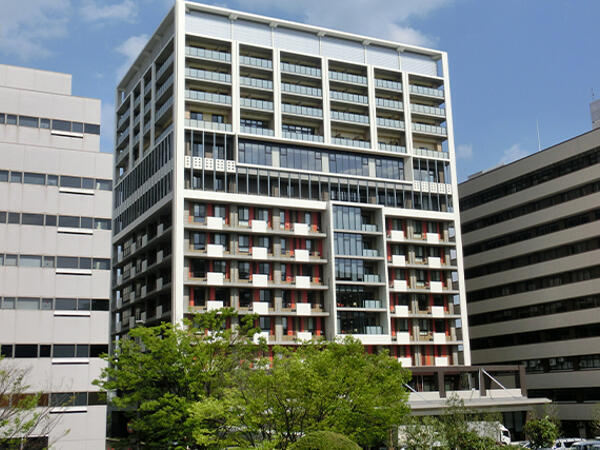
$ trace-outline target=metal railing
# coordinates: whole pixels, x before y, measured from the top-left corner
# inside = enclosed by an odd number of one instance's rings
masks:
[[[335,71],[329,71],[329,77],[331,80],[335,80],[339,81],[348,82],[356,84],[367,85],[367,77],[359,75]]]
[[[214,81],[226,83],[231,83],[231,75],[229,74],[217,72],[198,69],[190,68],[185,67],[185,73],[186,77],[198,79]]]
[[[405,125],[403,121],[385,118],[377,117],[377,125],[379,126],[397,129],[404,130],[405,126]]]
[[[344,92],[336,91],[330,91],[330,98],[332,99],[355,103],[368,104],[368,97],[364,95],[354,94]]]
[[[413,131],[420,132],[442,136],[447,136],[447,131],[445,127],[436,126],[432,125],[416,123],[412,124]]]
[[[291,104],[282,103],[282,112],[285,113],[295,114],[299,115],[315,117],[322,117],[323,113],[322,109],[304,106],[293,105]]]
[[[399,153],[406,153],[406,148],[407,147],[398,145],[379,142],[377,147],[381,150],[394,152]]]
[[[184,122],[185,126],[195,128],[207,129],[215,131],[223,131],[232,132],[232,125],[225,123],[211,122],[203,121],[192,119],[185,119]]]
[[[438,89],[421,86],[415,85],[410,85],[410,92],[416,94],[431,96],[435,97],[442,98],[444,97],[444,93],[443,89]]]
[[[273,90],[273,83],[271,80],[267,80],[256,78],[240,76],[240,85],[245,86],[263,89]]]
[[[186,46],[186,55],[189,56],[201,58],[218,61],[227,62],[231,62],[231,54],[226,52],[219,51],[189,46]]]
[[[192,100],[223,104],[230,105],[232,101],[232,97],[228,95],[216,94],[208,92],[192,90],[185,90],[185,98]]]
[[[298,85],[287,83],[282,83],[281,86],[282,91],[297,94],[310,96],[317,97],[322,97],[322,90],[318,88],[311,87]]]
[[[382,79],[377,79],[376,77],[375,82],[375,86],[378,87],[395,91],[402,92],[402,83],[400,82]]]
[[[243,133],[260,135],[265,136],[273,136],[275,132],[271,129],[245,126],[240,126],[240,132]]]
[[[437,116],[438,117],[446,117],[446,112],[444,108],[433,107],[425,105],[415,104],[411,104],[411,111],[418,113],[420,113]]]
[[[415,148],[413,151],[415,155],[436,158],[449,159],[449,155],[447,152],[431,150],[432,149],[419,148]]]
[[[349,122],[369,124],[369,117],[366,115],[357,114],[353,113],[349,113],[338,111],[331,111],[331,120],[337,120]]]
[[[273,109],[273,102],[269,101],[255,99],[242,97],[240,99],[240,106],[252,108],[256,109],[272,111]]]
[[[364,148],[370,148],[370,142],[368,141],[353,139],[337,137],[333,137],[332,140],[332,144],[336,145],[347,146],[357,147]]]
[[[272,61],[268,59],[253,57],[242,55],[240,55],[240,64],[245,65],[262,68],[268,69],[272,69]]]
[[[308,141],[315,142],[323,142],[324,140],[323,136],[291,132],[287,131],[283,131],[282,133],[282,137],[286,139],[291,139]]]
[[[400,101],[387,99],[378,97],[377,99],[376,97],[376,106],[378,106],[402,111],[403,109],[403,102]]]
[[[321,69],[308,66],[304,66],[304,65],[281,62],[281,71],[285,72],[298,74],[312,77],[316,77],[321,78]]]

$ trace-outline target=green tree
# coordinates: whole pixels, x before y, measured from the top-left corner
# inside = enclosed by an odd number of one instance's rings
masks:
[[[538,448],[551,447],[558,438],[560,433],[558,426],[551,416],[547,415],[540,418],[534,417],[525,424],[524,431],[531,443],[532,448]]]
[[[283,449],[305,434],[314,431],[333,431],[343,434],[363,446],[372,446],[388,441],[391,429],[401,423],[408,412],[407,395],[404,386],[410,376],[397,361],[384,352],[377,354],[367,354],[359,341],[347,337],[343,342],[329,342],[305,343],[292,350],[284,348],[274,348],[271,367],[258,367],[248,373],[234,372],[230,390],[221,411],[226,411],[224,419],[229,422],[230,436],[241,446],[256,446],[265,441],[274,441]],[[197,405],[192,410],[192,416],[203,418],[204,405]]]
[[[138,327],[131,330],[128,337],[116,343],[113,354],[105,357],[109,364],[95,383],[106,391],[119,393],[111,398],[111,404],[125,413],[129,420],[129,427],[132,432],[126,445],[142,445],[146,448],[184,448],[195,443],[197,439],[194,434],[199,423],[212,431],[205,439],[208,448],[212,443],[218,447],[220,440],[225,438],[227,432],[220,424],[219,411],[223,404],[218,401],[225,393],[230,373],[234,371],[243,372],[255,361],[263,347],[253,344],[252,337],[257,330],[253,327],[254,315],[242,318],[240,326],[232,329],[225,329],[226,321],[236,316],[231,308],[199,315],[179,326],[164,323],[152,328]],[[190,422],[190,412],[193,404],[196,408],[196,420]],[[204,411],[203,420],[198,420],[198,411]]]
[[[348,438],[341,434],[328,431],[315,431],[307,434],[294,443],[289,446],[289,450],[360,450],[360,446]]]
[[[414,416],[410,416],[404,424],[399,428],[399,445],[408,450],[428,450],[444,442],[443,430],[439,419],[434,416],[426,416],[420,417]]]

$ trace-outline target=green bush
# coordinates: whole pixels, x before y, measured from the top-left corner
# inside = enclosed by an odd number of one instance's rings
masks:
[[[291,450],[360,450],[360,446],[342,434],[326,431],[309,432],[297,441],[288,447]]]

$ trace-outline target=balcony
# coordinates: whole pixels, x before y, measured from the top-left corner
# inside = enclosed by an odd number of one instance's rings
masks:
[[[255,109],[267,111],[273,111],[273,102],[264,100],[255,99],[251,98],[241,97],[240,100],[240,106],[242,107]]]
[[[413,152],[415,155],[433,158],[449,159],[449,154],[448,152],[433,150],[425,148],[415,148],[414,147]]]
[[[158,121],[166,111],[170,109],[173,104],[173,97],[171,97],[159,108],[155,115],[155,120]]]
[[[271,90],[273,89],[273,82],[270,80],[266,80],[258,78],[249,77],[241,76],[240,79],[240,86],[244,87],[248,87],[260,89]]]
[[[195,47],[190,46],[186,46],[185,52],[187,56],[204,59],[215,61],[230,63],[231,61],[231,54],[225,52]]]
[[[215,131],[219,131],[232,132],[232,124],[203,121],[192,119],[185,119],[184,124],[186,127],[202,129],[206,129]]]
[[[431,97],[444,98],[444,90],[415,85],[410,85],[410,93],[420,95]]]
[[[381,301],[381,300],[368,299],[358,300],[360,301],[344,304],[338,303],[338,309],[377,309],[377,310],[381,309],[385,309]]]
[[[347,83],[362,85],[367,85],[367,77],[365,76],[348,73],[329,70],[329,79],[332,80],[339,81]]]
[[[375,82],[375,87],[389,90],[398,92],[402,92],[402,84],[401,82],[393,81],[382,79],[377,79],[376,77]]]
[[[208,92],[192,90],[185,90],[185,99],[203,102],[221,104],[227,105],[231,105],[232,99],[230,95],[217,94]]]
[[[378,229],[376,224],[362,224],[361,226],[361,230],[367,232],[377,232],[378,230]]]
[[[447,131],[446,127],[443,127],[426,124],[418,123],[413,123],[412,126],[414,132],[421,133],[429,134],[446,137],[447,135]]]
[[[404,121],[385,118],[379,117],[377,117],[377,125],[380,127],[390,128],[394,129],[403,130],[405,129],[405,126]]]
[[[393,144],[389,144],[381,142],[379,142],[378,145],[379,150],[406,154],[406,147],[404,146],[397,145]]]
[[[319,135],[314,135],[303,133],[298,133],[286,131],[282,131],[282,137],[286,139],[302,140],[306,141],[315,142],[320,142],[320,143],[324,142],[324,137]]]
[[[416,104],[411,104],[411,111],[414,113],[428,115],[442,118],[446,118],[446,112],[444,108],[441,108],[424,105]]]
[[[403,102],[395,100],[392,100],[384,98],[378,98],[380,97],[376,98],[376,106],[379,107],[393,110],[402,111],[403,111]]]
[[[364,124],[369,125],[369,116],[365,115],[332,110],[331,113],[331,120],[335,120],[339,121],[355,123]]]
[[[271,60],[262,58],[240,55],[239,59],[240,65],[255,67],[262,69],[271,70],[273,66]]]
[[[127,120],[129,119],[131,111],[132,110],[128,109],[125,114],[124,114],[119,118],[117,128],[120,128],[123,123]]]
[[[316,117],[320,118],[324,115],[322,109],[312,107],[295,105],[284,103],[282,103],[282,112],[287,114],[291,114],[312,117]]]
[[[346,334],[355,335],[384,335],[383,327],[379,325],[372,326],[367,326],[350,329],[343,329],[339,332],[344,335]]]
[[[362,256],[367,257],[379,257],[379,251],[376,249],[363,249],[362,252]]]
[[[185,76],[189,78],[212,81],[223,83],[231,84],[231,75],[229,74],[211,71],[189,68],[185,67]]]
[[[314,97],[318,97],[318,98],[322,97],[322,90],[319,88],[288,83],[281,83],[281,88],[282,92],[296,94],[306,96]]]
[[[160,68],[156,70],[156,78],[157,80],[161,78],[161,77],[171,65],[174,59],[174,54],[171,54],[162,64]]]
[[[333,100],[337,100],[345,102],[362,104],[367,105],[368,103],[368,97],[364,95],[355,94],[344,92],[331,90],[330,93],[330,98]]]
[[[406,266],[406,259],[405,255],[391,255],[391,265],[403,267]]]
[[[274,130],[268,128],[264,128],[245,126],[240,126],[240,133],[252,134],[256,135],[267,136],[274,136]]]
[[[305,76],[317,78],[321,78],[321,69],[313,67],[303,65],[287,63],[285,62],[281,62],[281,71],[287,73],[291,73],[300,75]]]

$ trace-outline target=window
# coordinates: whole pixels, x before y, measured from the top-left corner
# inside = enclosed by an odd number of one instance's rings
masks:
[[[95,183],[94,179],[90,178],[82,178],[82,188],[87,189],[94,189],[95,185]]]
[[[30,225],[43,226],[44,224],[44,215],[40,214],[35,214],[23,213],[22,216],[22,224],[25,225]]]
[[[84,127],[83,123],[77,122],[72,122],[72,132],[81,133],[83,133],[84,129]]]
[[[15,347],[14,358],[37,358],[38,354],[38,347],[36,344],[30,345],[17,344]]]
[[[90,217],[81,217],[81,228],[86,229],[92,229],[93,227],[93,223],[94,219]]]
[[[214,261],[213,264],[213,271],[219,273],[227,274],[227,262],[225,261]]]
[[[54,268],[55,266],[55,257],[53,256],[43,256],[43,267],[46,268]]]
[[[81,269],[85,269],[90,270],[91,268],[92,262],[91,258],[86,258],[83,257],[79,258],[79,268]]]
[[[95,219],[94,220],[94,227],[95,229],[104,230],[111,230],[111,220],[109,219],[101,219],[97,218]]]
[[[19,116],[19,125],[27,127],[38,128],[38,118],[36,117],[23,116]]]
[[[58,310],[64,310],[73,311],[77,310],[77,300],[73,298],[56,298],[55,303],[55,309]]]
[[[42,118],[40,120],[40,128],[45,129],[50,129],[50,119]]]
[[[62,358],[75,357],[75,351],[76,345],[68,345],[54,344],[53,347],[52,358]]]
[[[85,123],[84,126],[84,133],[89,134],[94,134],[99,135],[100,133],[100,125],[95,124],[91,124]]]
[[[80,218],[77,216],[59,216],[59,227],[78,228],[80,227]]]
[[[0,113],[0,124],[4,124],[5,122],[5,115],[4,113]]]
[[[238,221],[239,225],[246,226],[248,226],[249,222],[249,208],[247,207],[239,207],[238,210]]]
[[[16,299],[12,297],[4,297],[4,298],[2,302],[2,309],[15,309],[16,303]]]
[[[267,209],[261,208],[257,208],[256,211],[256,218],[257,220],[261,220],[267,222],[268,222],[269,218],[269,210]]]
[[[6,124],[11,125],[17,125],[17,117],[16,115],[8,114],[6,116]]]
[[[92,299],[91,302],[91,306],[93,311],[108,311],[109,309],[109,302],[108,300],[98,299]]]
[[[95,188],[98,190],[112,191],[112,182],[111,180],[97,179],[95,180],[96,184]]]
[[[56,175],[48,175],[47,178],[47,182],[48,186],[58,186],[58,176]]]
[[[217,234],[214,234],[214,244],[218,245],[222,245],[226,250],[228,247],[228,238],[226,234],[219,233],[215,233]]]
[[[78,269],[79,267],[78,258],[76,257],[71,257],[59,256],[55,259],[57,259],[57,263],[56,267],[58,268],[73,269]]]
[[[77,188],[81,188],[81,178],[79,177],[65,176],[60,176],[60,186],[63,187]]]
[[[45,181],[46,177],[45,174],[31,173],[26,173],[28,172],[24,173],[24,183],[26,184],[45,185]]]
[[[40,308],[40,302],[39,298],[24,298],[22,297],[17,299],[17,309],[20,310],[39,310]]]
[[[23,267],[31,267],[38,268],[42,266],[42,258],[41,256],[31,255],[21,255],[20,258],[20,266]]]
[[[220,217],[225,219],[226,218],[227,210],[225,206],[223,205],[214,205],[214,217]]]
[[[238,262],[239,279],[244,280],[248,280],[250,277],[250,263],[248,262]]]
[[[41,303],[41,309],[44,310],[52,310],[53,308],[53,304],[54,302],[52,298],[42,298]]]
[[[110,270],[110,259],[94,258],[93,261],[93,268],[96,270]]]
[[[205,246],[206,239],[206,235],[203,233],[198,233],[196,232],[192,234],[192,241],[193,249],[202,251],[206,249],[206,244]]]
[[[17,266],[18,256],[15,254],[6,254],[4,260],[4,265],[10,267],[15,267]]]
[[[19,213],[15,213],[9,212],[8,215],[8,223],[11,224],[19,224],[20,222],[20,215]]]
[[[223,115],[219,115],[213,114],[212,117],[212,122],[215,123],[224,123],[224,117]]]
[[[0,170],[0,182],[8,182],[9,176],[8,171],[4,170]]]
[[[6,222],[7,215],[6,212],[2,211],[0,211],[0,224],[5,224]]]
[[[57,216],[51,215],[46,215],[45,218],[45,222],[46,226],[56,226],[57,224]]]
[[[53,130],[70,132],[71,130],[71,122],[67,121],[59,120],[54,119],[53,121],[52,119],[52,128]]]
[[[249,236],[245,235],[240,235],[239,238],[238,244],[238,248],[240,252],[249,252],[250,239]]]
[[[267,236],[258,236],[256,239],[256,246],[259,247],[263,247],[269,249],[270,249],[270,238]]]
[[[11,171],[10,176],[10,182],[15,183],[21,183],[22,181],[22,174],[21,172]]]

